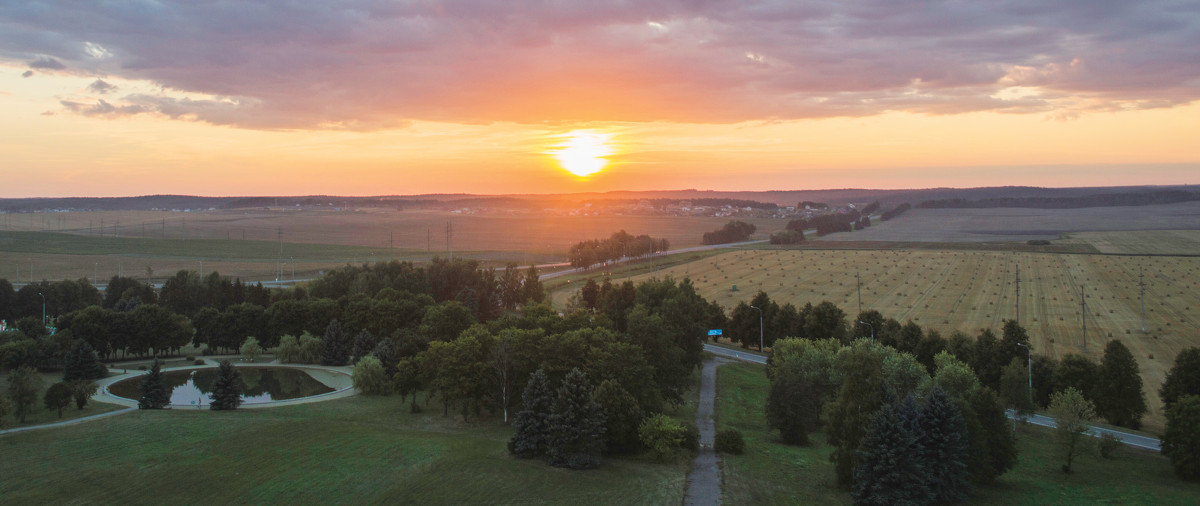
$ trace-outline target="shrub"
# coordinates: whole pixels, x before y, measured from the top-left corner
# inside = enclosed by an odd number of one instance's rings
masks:
[[[717,452],[733,454],[739,455],[743,454],[745,445],[743,434],[739,431],[735,429],[726,429],[718,432],[715,437],[714,448]]]
[[[198,358],[193,360],[193,364],[196,365],[201,365],[205,364],[205,360],[201,359]]]
[[[662,414],[657,414],[643,420],[639,427],[639,438],[645,446],[651,450],[657,459],[664,459],[672,454],[672,450],[680,445],[683,441],[686,431],[679,421]]]
[[[252,336],[248,336],[241,346],[239,350],[242,355],[253,361],[257,360],[263,353],[263,349],[258,340]]]
[[[368,395],[388,395],[391,391],[391,382],[387,376],[382,365],[378,359],[371,355],[367,355],[361,358],[353,368],[353,386]]]
[[[687,422],[681,425],[684,427],[684,435],[682,440],[679,447],[694,452],[699,450],[700,434],[699,430],[694,422]]]
[[[215,354],[215,352],[209,348],[207,347],[201,351],[201,355],[204,356],[211,356]]]
[[[1104,432],[1099,439],[1099,451],[1101,458],[1110,459],[1114,458],[1114,452],[1122,446],[1123,444],[1120,439],[1110,433]]]

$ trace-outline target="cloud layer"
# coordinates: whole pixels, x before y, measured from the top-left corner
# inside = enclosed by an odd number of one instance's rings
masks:
[[[1096,110],[1165,107],[1200,99],[1200,3],[1191,0],[933,1],[887,0],[819,1],[687,0],[649,2],[576,0],[439,2],[347,1],[307,2],[175,1],[79,2],[7,2],[0,5],[0,57],[43,73],[67,72],[97,77],[152,81],[164,89],[160,94],[127,94],[99,79],[89,88],[94,97],[64,99],[63,106],[76,113],[109,116],[149,113],[250,128],[337,128],[366,130],[399,127],[411,120],[475,122],[648,121],[719,122],[869,115],[890,111],[948,114],[985,110],[1069,116]]]

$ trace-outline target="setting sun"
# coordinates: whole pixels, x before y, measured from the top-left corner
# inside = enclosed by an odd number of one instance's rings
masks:
[[[612,134],[607,134],[586,130],[575,130],[559,136],[564,140],[548,153],[555,157],[563,169],[579,177],[587,177],[600,171],[610,162],[605,157],[615,153],[611,143]]]

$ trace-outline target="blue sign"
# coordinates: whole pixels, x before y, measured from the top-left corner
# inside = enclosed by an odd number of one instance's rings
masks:
[[[708,336],[721,336],[722,334],[722,330],[720,329],[712,329],[708,331]]]

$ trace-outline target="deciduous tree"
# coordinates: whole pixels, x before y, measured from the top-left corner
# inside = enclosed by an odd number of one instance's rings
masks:
[[[1170,459],[1177,476],[1185,480],[1194,481],[1200,480],[1200,397],[1192,394],[1188,394],[1176,399],[1167,410],[1167,426],[1162,438],[1161,453]]]
[[[1064,462],[1062,470],[1067,473],[1071,473],[1071,467],[1076,456],[1080,454],[1092,439],[1087,435],[1088,423],[1095,417],[1093,404],[1085,398],[1081,392],[1073,387],[1065,389],[1052,395],[1049,410],[1055,421],[1056,426],[1055,431],[1059,453]]]
[[[1167,374],[1159,393],[1165,408],[1169,409],[1178,399],[1186,395],[1193,395],[1200,396],[1200,347],[1191,347],[1183,350],[1176,356],[1174,364]]]
[[[72,400],[72,394],[67,384],[62,382],[58,382],[50,386],[46,391],[43,397],[44,406],[48,410],[57,411],[59,418],[62,418],[62,409],[69,406]]]

